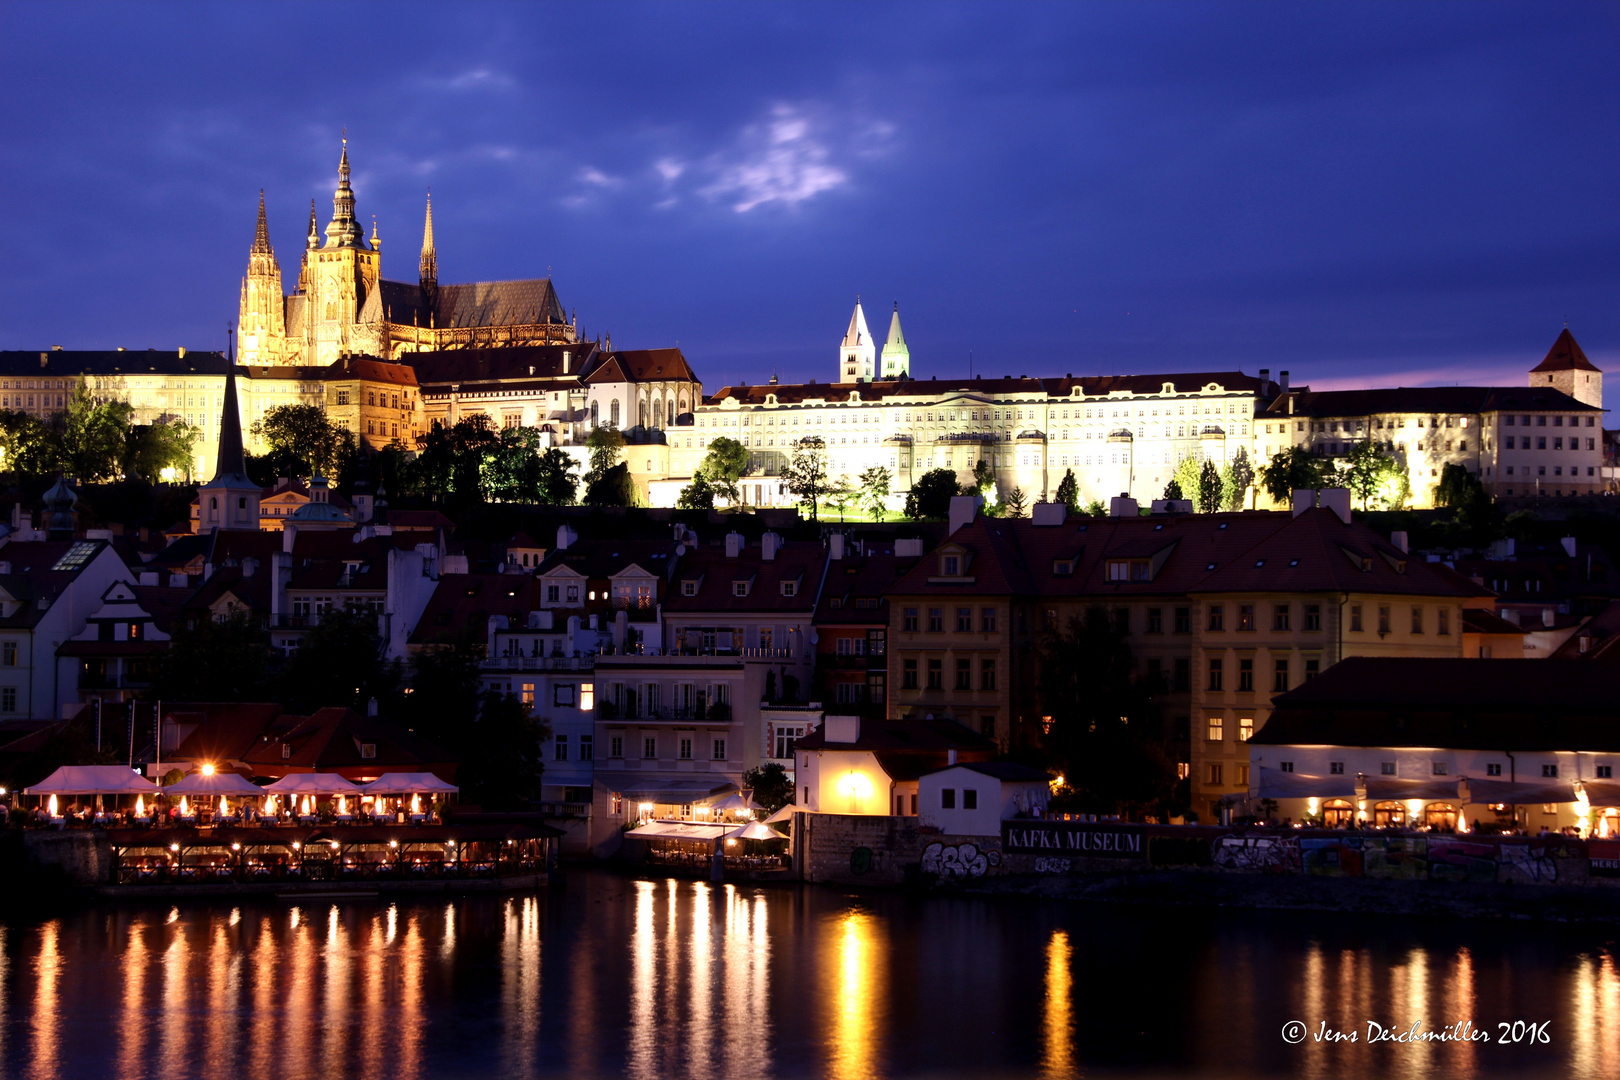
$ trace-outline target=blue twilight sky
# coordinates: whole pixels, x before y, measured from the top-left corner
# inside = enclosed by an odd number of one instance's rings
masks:
[[[1620,368],[1620,4],[429,4],[0,4],[0,12],[0,348],[221,347],[236,304],[261,186],[286,285],[295,282],[310,198],[329,219],[341,129],[348,127],[360,218],[379,222],[385,277],[415,280],[425,189],[433,188],[441,282],[553,275],[589,337],[607,330],[620,347],[681,345],[711,390],[733,380],[828,378],[857,292],[880,336],[898,299],[918,376],[978,374],[1285,368],[1309,384],[1521,381],[1567,321],[1599,366]]]

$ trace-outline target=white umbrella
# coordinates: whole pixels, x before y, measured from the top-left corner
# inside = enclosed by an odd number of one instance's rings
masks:
[[[264,791],[277,794],[304,795],[317,795],[356,794],[362,791],[360,787],[339,775],[331,773],[290,773],[264,788]]]
[[[727,834],[727,839],[783,840],[787,838],[763,822],[754,821],[739,829]]]
[[[400,773],[385,773],[376,780],[363,786],[361,790],[368,795],[399,796],[413,794],[449,794],[458,792],[459,788],[444,781],[431,772],[404,772]]]
[[[712,809],[718,811],[750,811],[764,809],[741,792],[734,792],[711,804]]]
[[[63,766],[39,783],[26,789],[27,794],[87,795],[158,794],[158,787],[125,766]]]
[[[766,824],[790,820],[794,813],[804,809],[790,803],[784,806],[765,819]]]
[[[237,773],[229,771],[195,772],[162,790],[165,795],[215,796],[230,795],[255,797],[263,793],[261,789]]]

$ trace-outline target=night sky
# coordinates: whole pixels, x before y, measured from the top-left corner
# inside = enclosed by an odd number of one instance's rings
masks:
[[[294,284],[311,197],[329,220],[341,129],[348,128],[360,219],[380,225],[384,277],[415,281],[425,190],[432,188],[441,283],[552,275],[588,337],[607,331],[619,347],[681,346],[710,390],[737,380],[828,378],[857,292],[879,336],[897,299],[919,375],[1030,374],[1289,368],[1296,385],[1512,382],[1543,356],[1565,321],[1600,367],[1620,368],[1620,4],[533,5],[94,5],[0,4],[0,348],[221,348],[236,309],[261,186],[285,283]]]

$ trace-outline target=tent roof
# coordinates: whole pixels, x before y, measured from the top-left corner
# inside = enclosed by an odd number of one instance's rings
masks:
[[[446,782],[431,772],[390,772],[384,774],[374,781],[363,786],[364,793],[372,795],[401,795],[421,793],[457,793],[459,788]]]
[[[41,782],[27,789],[28,794],[48,795],[139,794],[155,795],[159,793],[157,786],[142,778],[127,766],[62,766]]]
[[[263,791],[276,794],[358,794],[363,790],[360,786],[335,773],[291,773],[266,786]]]
[[[263,790],[237,773],[229,771],[221,771],[211,774],[193,772],[174,784],[162,789],[165,795],[232,795],[255,796],[263,794]]]

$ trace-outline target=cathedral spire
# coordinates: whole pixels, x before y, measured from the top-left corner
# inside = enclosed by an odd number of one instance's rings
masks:
[[[318,219],[315,200],[311,199],[309,226],[306,242],[306,247],[310,250],[317,249],[320,245]]]
[[[234,371],[235,366],[233,362],[228,368],[224,394],[215,475],[209,486],[219,486],[222,482],[245,476],[245,459]]]
[[[436,306],[437,283],[437,273],[431,201],[431,190],[427,196],[423,241],[419,265],[420,273],[420,287],[424,309],[432,310]]]
[[[896,301],[887,338],[881,354],[881,378],[885,380],[895,380],[909,378],[910,360],[909,350],[902,330]]]
[[[256,531],[260,528],[259,506],[260,488],[245,472],[245,460],[233,361],[228,365],[223,402],[215,475],[199,489],[199,531],[228,529]]]
[[[338,247],[363,248],[367,247],[363,232],[354,217],[355,199],[351,184],[351,170],[347,154],[347,141],[344,137],[339,167],[339,181],[333,197],[333,217],[326,230],[327,247]]]
[[[260,193],[256,231],[251,253],[256,254],[274,254],[269,241],[265,205],[264,192],[262,188]]]

